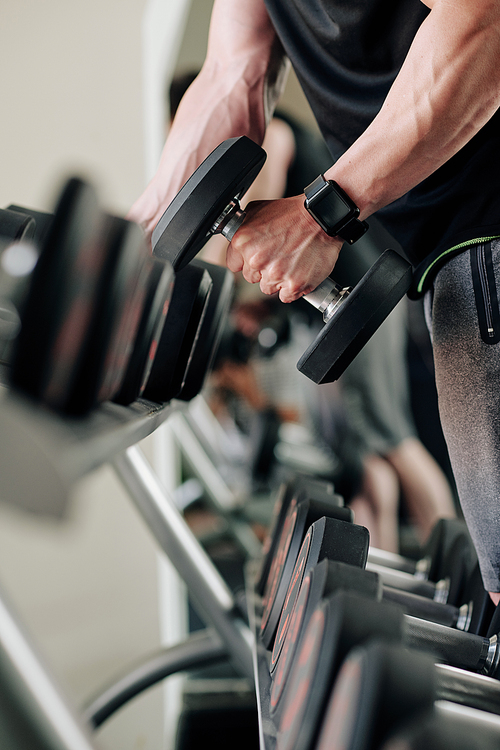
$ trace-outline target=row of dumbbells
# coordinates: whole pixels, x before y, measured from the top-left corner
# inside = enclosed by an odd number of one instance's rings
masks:
[[[179,272],[174,263],[155,257],[148,248],[141,228],[132,222],[106,213],[101,207],[93,185],[74,177],[64,185],[53,213],[44,213],[13,205],[0,211],[0,358],[7,366],[9,384],[28,396],[66,415],[84,415],[101,402],[111,400],[126,406],[140,398],[163,404],[173,399],[190,400],[200,391],[216,350],[232,297],[233,277],[228,270],[196,259]]]
[[[392,750],[424,748],[468,750],[500,747],[500,618],[483,586],[475,552],[463,521],[441,519],[433,530],[421,560],[415,561],[369,547],[369,531],[353,522],[352,514],[330,485],[302,479],[281,487],[256,584],[259,677],[258,686],[265,745],[282,750]]]

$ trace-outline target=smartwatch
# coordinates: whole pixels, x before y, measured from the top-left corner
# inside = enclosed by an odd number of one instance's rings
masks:
[[[304,189],[305,199],[304,205],[306,209],[325,232],[330,236],[337,236],[349,244],[356,242],[368,230],[368,224],[358,219],[360,211],[356,205],[337,183],[331,180],[326,180],[322,174]]]

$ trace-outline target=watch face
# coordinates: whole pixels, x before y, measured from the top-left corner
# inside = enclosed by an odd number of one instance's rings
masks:
[[[313,212],[321,217],[322,221],[329,227],[333,227],[349,217],[353,213],[351,208],[347,202],[335,190],[327,191],[314,200]]]

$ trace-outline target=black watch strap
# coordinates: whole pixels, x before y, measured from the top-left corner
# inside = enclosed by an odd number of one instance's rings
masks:
[[[326,180],[323,175],[319,175],[313,182],[304,189],[305,197],[305,207],[311,215],[329,236],[338,236],[346,242],[353,245],[368,229],[368,224],[358,219],[359,209],[356,205],[340,186],[332,180]]]

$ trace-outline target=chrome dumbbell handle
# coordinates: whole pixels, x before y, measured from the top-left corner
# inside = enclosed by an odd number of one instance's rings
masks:
[[[342,288],[328,276],[315,290],[308,294],[304,295],[304,299],[312,305],[322,313],[324,322],[329,321],[338,309],[344,299],[352,291],[351,287]],[[245,219],[246,213],[241,208],[238,200],[234,200],[229,203],[214,224],[211,230],[211,234],[221,234],[230,242]]]

